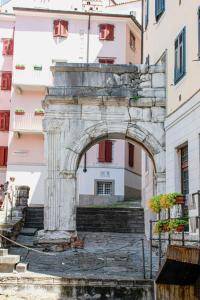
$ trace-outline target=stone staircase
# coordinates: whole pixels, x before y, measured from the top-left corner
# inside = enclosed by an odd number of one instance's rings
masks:
[[[24,228],[30,228],[43,229],[44,227],[43,219],[44,217],[44,212],[42,207],[27,207],[26,210],[26,214],[25,219]]]
[[[23,263],[20,263],[20,255],[12,255],[8,254],[8,249],[2,249],[1,247],[0,252],[0,273],[13,273],[14,271],[21,272],[26,272],[27,270],[28,265]]]
[[[127,208],[115,207],[100,208],[92,207],[77,207],[77,230],[87,232],[105,232],[128,233],[144,233],[144,212],[143,208],[139,207],[131,207]],[[26,214],[24,228],[30,228],[43,229],[43,208],[38,208],[28,207],[26,210]]]

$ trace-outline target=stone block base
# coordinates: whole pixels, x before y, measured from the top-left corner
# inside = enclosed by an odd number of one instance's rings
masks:
[[[24,263],[18,263],[16,266],[16,271],[20,273],[23,273],[27,271],[28,269],[28,264]]]
[[[73,248],[79,248],[79,249],[84,247],[84,241],[78,239],[76,231],[70,232],[72,231],[48,231],[43,230],[39,231],[34,241],[34,244],[38,246],[43,248],[47,251],[60,252]]]

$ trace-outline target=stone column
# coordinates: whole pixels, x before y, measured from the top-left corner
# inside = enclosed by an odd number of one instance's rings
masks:
[[[61,173],[60,167],[61,163],[61,151],[64,151],[61,146],[61,140],[62,122],[58,120],[48,121],[48,122],[46,137],[46,148],[45,153],[49,154],[48,155],[47,159],[48,161],[48,172],[46,184],[46,197],[44,207],[44,229],[38,233],[38,242],[43,244],[54,243],[61,243],[66,241],[69,242],[71,237],[76,235],[75,207],[76,193],[76,174],[70,174],[66,175]]]

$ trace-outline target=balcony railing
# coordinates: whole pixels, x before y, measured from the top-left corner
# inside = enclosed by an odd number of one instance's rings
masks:
[[[13,130],[14,132],[33,133],[43,133],[42,122],[43,117],[41,116],[37,116],[33,113],[26,113],[23,115],[18,115],[14,114],[13,117]]]
[[[14,86],[17,86],[22,88],[29,87],[33,87],[37,89],[44,89],[45,87],[50,85],[51,87],[52,81],[52,75],[50,71],[44,70],[39,71],[35,70],[31,70],[27,67],[26,66],[24,70],[17,70],[15,69],[13,74],[13,78],[12,82]]]

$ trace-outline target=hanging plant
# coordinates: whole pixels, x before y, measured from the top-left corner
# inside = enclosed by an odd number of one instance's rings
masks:
[[[183,232],[185,228],[186,225],[188,225],[188,221],[187,221],[183,219],[173,219],[169,221],[170,232],[174,233],[172,232]]]
[[[44,109],[40,108],[39,109],[35,109],[34,115],[35,114],[37,116],[44,116]]]
[[[157,221],[154,227],[154,232],[156,233],[169,232],[170,230],[169,223],[171,222],[168,220],[161,220]]]
[[[42,71],[42,66],[40,65],[35,65],[33,66],[34,70],[41,71]]]
[[[161,209],[160,200],[162,196],[163,195],[157,195],[155,196],[154,196],[150,199],[149,199],[148,203],[148,207],[153,211],[151,212],[158,213],[162,210]]]
[[[19,64],[18,63],[15,67],[15,69],[22,70],[26,69],[25,68],[25,65]]]
[[[22,108],[16,108],[15,110],[15,114],[18,115],[24,115],[25,113],[24,109]]]

